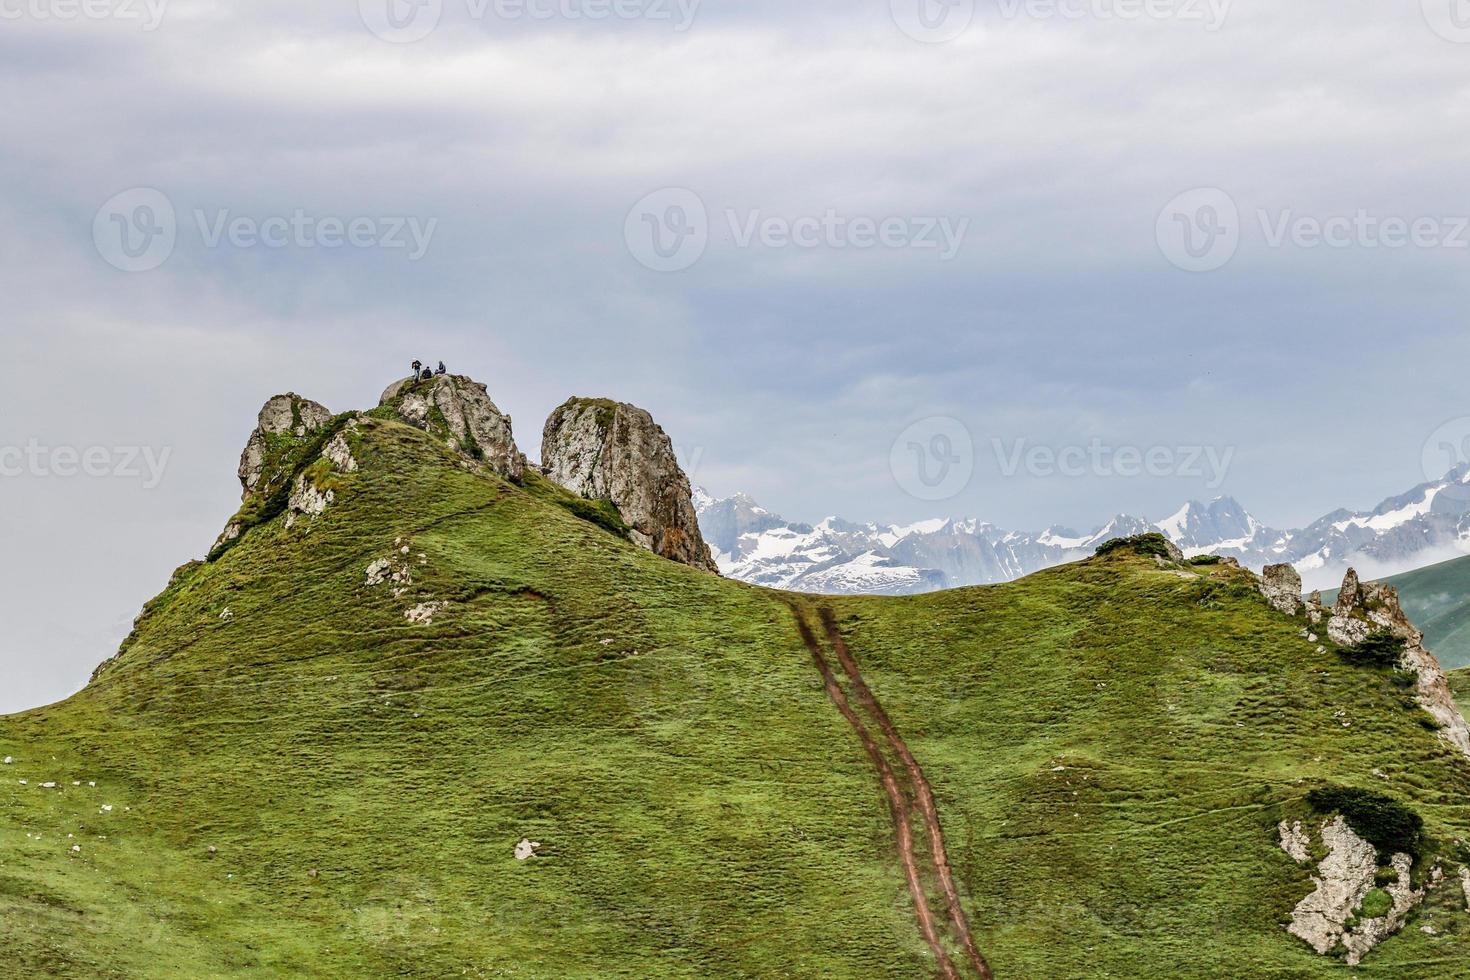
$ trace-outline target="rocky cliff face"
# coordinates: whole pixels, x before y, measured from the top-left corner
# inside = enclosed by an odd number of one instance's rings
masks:
[[[1361,583],[1356,571],[1349,569],[1328,624],[1328,636],[1341,646],[1353,647],[1361,644],[1376,634],[1387,633],[1405,643],[1399,666],[1417,676],[1417,700],[1441,725],[1440,736],[1470,757],[1470,728],[1458,708],[1446,674],[1433,654],[1423,646],[1424,635],[1413,626],[1402,609],[1397,591],[1391,586],[1375,583]]]
[[[257,423],[242,454],[238,469],[244,497],[262,489],[284,475],[277,471],[287,452],[283,452],[318,431],[332,419],[332,413],[320,404],[292,393],[270,398],[259,413]]]
[[[379,406],[393,406],[401,420],[441,438],[453,449],[487,465],[503,478],[518,482],[523,477],[526,460],[515,444],[510,416],[500,411],[490,398],[485,385],[462,376],[445,375],[426,380],[405,379],[391,385],[383,394]]]
[[[677,461],[670,439],[646,411],[628,404],[608,400],[572,398],[553,412],[543,430],[542,469],[549,478],[586,499],[607,499],[617,506],[637,544],[668,559],[718,573],[699,527],[688,479]]]

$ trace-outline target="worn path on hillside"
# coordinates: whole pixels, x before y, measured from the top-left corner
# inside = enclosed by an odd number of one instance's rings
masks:
[[[968,960],[983,980],[992,980],[992,971],[976,945],[956,887],[945,847],[943,833],[933,791],[922,769],[897,730],[891,719],[865,681],[838,628],[835,615],[830,608],[824,608],[819,612],[829,641],[850,681],[858,702],[876,722],[907,772],[925,821],[931,857],[945,900],[953,930],[964,949]]]
[[[976,946],[950,868],[934,795],[922,770],[889,717],[865,681],[829,609],[819,611],[827,640],[839,660],[853,696],[849,697],[801,610],[792,606],[799,632],[822,675],[830,697],[861,740],[888,794],[909,886],[920,928],[940,964],[941,976],[958,977],[955,967],[937,934],[918,859],[914,856],[911,799],[917,800],[929,846],[930,870],[938,881],[948,911],[950,936],[963,949],[967,960],[981,980],[993,980],[990,968]],[[872,735],[868,723],[876,725],[882,734],[882,741],[897,762],[895,767]],[[852,706],[854,699],[869,722],[865,723]]]
[[[795,610],[798,629],[823,679],[829,697],[858,736],[883,785],[898,838],[899,852],[921,933],[938,961],[941,975],[946,980],[960,980],[960,976],[949,957],[927,900],[915,854],[909,803],[893,770],[866,726],[853,709],[814,633],[799,610]]]

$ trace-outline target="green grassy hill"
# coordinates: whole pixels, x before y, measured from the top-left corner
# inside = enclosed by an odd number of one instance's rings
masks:
[[[349,435],[359,472],[331,477],[334,503],[314,522],[269,515],[211,562],[186,566],[146,611],[124,651],[86,691],[64,703],[1,720],[0,948],[13,974],[26,977],[437,976],[552,978],[931,978],[937,961],[918,929],[883,788],[850,723],[838,712],[795,622],[827,611],[932,786],[960,896],[977,944],[1001,978],[1462,976],[1470,959],[1470,920],[1457,889],[1440,889],[1412,923],[1353,972],[1286,935],[1282,917],[1314,886],[1276,844],[1277,821],[1308,815],[1308,791],[1328,783],[1387,792],[1420,814],[1440,854],[1470,835],[1470,763],[1438,740],[1391,673],[1352,666],[1299,635],[1301,623],[1269,610],[1242,572],[1221,565],[1168,569],[1129,549],[1002,586],[902,598],[803,599],[719,579],[642,552],[533,476],[525,490],[470,469],[425,433],[385,419],[366,419]],[[368,568],[383,559],[410,581],[369,583]],[[525,862],[514,851],[525,839],[542,846]]]
[[[1470,666],[1470,557],[1464,557],[1382,580],[1399,590],[1403,608],[1415,625],[1425,633],[1425,644],[1448,670]],[[1323,594],[1328,602],[1336,598],[1334,592]]]

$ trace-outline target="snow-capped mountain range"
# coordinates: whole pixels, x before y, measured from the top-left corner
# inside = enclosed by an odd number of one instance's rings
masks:
[[[1089,534],[1057,526],[1038,533],[1006,530],[977,520],[939,518],[904,526],[853,523],[833,516],[814,526],[790,522],[768,511],[743,493],[717,500],[696,487],[695,498],[701,529],[724,575],[743,581],[790,590],[836,594],[908,594],[1012,580],[1048,567],[1089,557],[1098,545],[1113,538],[1159,529],[1190,555],[1215,554],[1234,557],[1257,571],[1266,564],[1289,562],[1298,567],[1308,588],[1335,588],[1350,565],[1369,577],[1383,577],[1470,553],[1470,464],[1463,464],[1438,481],[1423,484],[1366,512],[1334,511],[1305,528],[1285,531],[1266,527],[1232,498],[1222,497],[1207,504],[1193,501],[1158,522],[1121,514]]]

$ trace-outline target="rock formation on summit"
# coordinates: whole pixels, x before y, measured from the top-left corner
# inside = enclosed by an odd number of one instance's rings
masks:
[[[332,413],[320,404],[292,393],[271,397],[259,412],[257,425],[251,434],[242,454],[238,471],[245,498],[284,475],[273,470],[281,462],[278,443],[303,439],[319,430],[333,418]]]
[[[453,449],[485,463],[501,477],[514,481],[522,479],[526,461],[514,442],[511,417],[500,411],[490,398],[485,385],[463,376],[441,375],[428,380],[405,379],[392,384],[382,395],[380,406],[393,405],[402,421],[442,438]]]
[[[719,574],[701,533],[693,504],[691,484],[678,462],[671,441],[647,411],[632,405],[603,399],[572,398],[555,410],[544,425],[541,460],[544,473],[551,479],[584,498],[609,500],[618,507],[635,543],[666,558]]]

